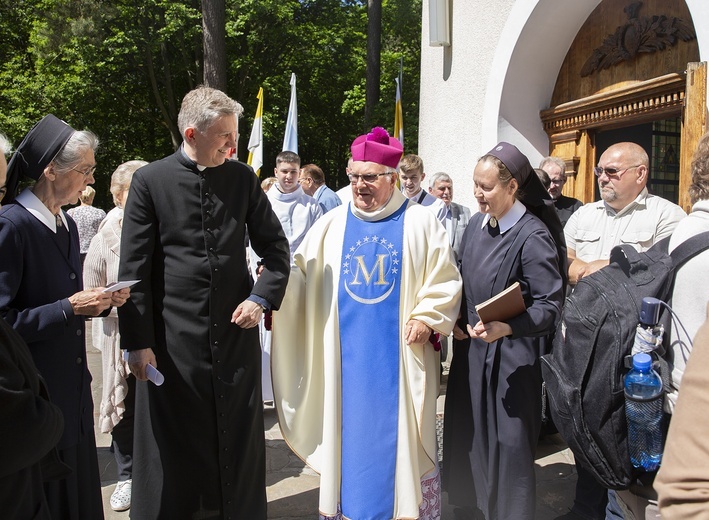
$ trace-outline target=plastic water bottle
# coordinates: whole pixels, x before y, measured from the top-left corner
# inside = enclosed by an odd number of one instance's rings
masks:
[[[640,353],[633,356],[633,368],[625,377],[624,383],[626,415],[628,428],[628,445],[631,461],[634,467],[648,471],[653,471],[659,467],[662,456],[663,383],[660,377],[652,368],[652,359],[648,353]]]

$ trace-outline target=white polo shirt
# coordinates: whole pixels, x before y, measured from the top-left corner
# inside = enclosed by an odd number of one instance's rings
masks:
[[[644,252],[660,239],[671,235],[678,222],[686,216],[685,212],[677,205],[663,198],[649,194],[645,187],[635,200],[617,213],[602,200],[584,205],[573,213],[564,229],[566,243],[569,250],[574,250],[577,258],[585,262],[609,258],[611,249],[620,244],[630,244],[639,252]]]

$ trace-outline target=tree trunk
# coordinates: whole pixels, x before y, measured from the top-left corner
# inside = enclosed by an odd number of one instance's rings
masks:
[[[164,100],[158,83],[156,67],[152,49],[152,43],[150,39],[151,29],[150,24],[150,20],[146,18],[141,25],[144,36],[145,46],[145,60],[146,72],[156,104],[162,117],[163,123],[170,133],[173,146],[176,150],[182,142],[182,137],[176,122],[177,120],[177,114],[174,108],[174,101],[168,98]],[[170,75],[169,73],[164,76],[167,79],[165,87],[166,91],[172,93],[172,87]],[[168,62],[165,66],[169,66]]]
[[[380,68],[381,34],[382,0],[368,0],[368,19],[367,42],[366,86],[365,121],[366,130],[370,128],[375,108],[379,100],[380,92]]]
[[[225,34],[225,0],[202,0],[203,31],[204,65],[203,85],[225,91],[227,86],[227,68]]]

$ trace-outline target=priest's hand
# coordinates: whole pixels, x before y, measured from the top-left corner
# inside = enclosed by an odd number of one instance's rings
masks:
[[[469,338],[469,335],[459,327],[456,322],[454,326],[453,331],[453,335],[454,339],[459,340],[464,340]]]
[[[68,298],[70,304],[75,315],[98,316],[111,305],[111,294],[102,292],[102,288],[94,288],[84,290],[74,294]]]
[[[156,358],[152,349],[150,348],[147,348],[128,352],[128,365],[131,372],[138,380],[146,381],[147,377],[145,371],[146,366],[150,364],[157,368]]]
[[[248,329],[258,325],[263,315],[263,308],[257,303],[250,300],[245,300],[238,306],[232,315],[231,322],[242,328]]]
[[[411,319],[405,324],[405,341],[407,345],[416,344],[422,344],[429,340],[431,335],[432,329],[419,320]]]
[[[469,324],[467,327],[469,333],[472,338],[478,338],[488,343],[494,342],[501,338],[512,334],[512,329],[506,322],[494,321],[485,324],[479,321],[473,328]]]

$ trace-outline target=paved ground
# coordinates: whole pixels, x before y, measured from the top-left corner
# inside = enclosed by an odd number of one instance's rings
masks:
[[[267,456],[267,478],[268,518],[282,520],[317,520],[319,477],[291,452],[283,440],[277,422],[275,409],[265,409],[265,428]],[[567,511],[572,504],[576,477],[572,455],[558,435],[551,435],[540,440],[536,456],[537,498],[536,520],[550,520]],[[110,509],[109,499],[116,482],[115,460],[109,451],[110,435],[102,434],[96,429],[99,462],[102,478],[102,488],[106,520],[124,520],[129,518],[129,512],[116,513]],[[88,363],[93,376],[93,393],[96,417],[101,395],[101,353],[88,343],[87,348]],[[447,504],[447,497],[444,492],[442,520],[454,520],[453,508]],[[439,400],[439,410],[442,410],[444,395]],[[91,338],[89,321],[86,337]]]

